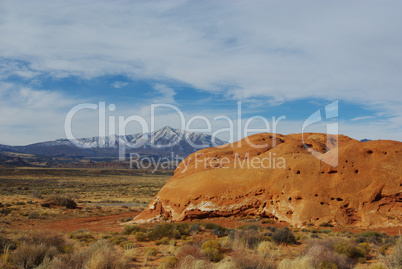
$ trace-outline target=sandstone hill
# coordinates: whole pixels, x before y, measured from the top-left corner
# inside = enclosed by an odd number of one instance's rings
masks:
[[[173,221],[208,217],[254,215],[269,217],[300,227],[310,222],[317,224],[328,222],[342,226],[351,225],[365,227],[384,227],[401,225],[402,215],[402,142],[382,140],[363,142],[341,135],[334,139],[330,139],[324,134],[317,133],[284,135],[263,133],[248,137],[238,142],[218,147],[203,149],[187,157],[176,170],[174,175],[160,191],[146,210],[135,219],[136,222],[145,222],[167,218]],[[311,154],[312,149],[322,155],[315,157]],[[339,160],[336,166],[328,165],[335,160]]]

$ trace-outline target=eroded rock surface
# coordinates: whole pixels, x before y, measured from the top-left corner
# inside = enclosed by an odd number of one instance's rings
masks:
[[[173,221],[207,217],[253,215],[271,217],[300,227],[310,222],[317,224],[324,222],[330,222],[342,225],[352,225],[366,227],[383,227],[400,225],[402,216],[402,142],[383,140],[362,142],[340,135],[337,140],[326,138],[325,134],[314,133],[304,134],[296,134],[284,135],[263,133],[248,137],[238,142],[219,147],[200,150],[184,160],[176,170],[174,175],[160,191],[147,209],[134,220],[140,222],[156,220],[167,217]],[[338,165],[334,167],[328,164],[338,159]]]

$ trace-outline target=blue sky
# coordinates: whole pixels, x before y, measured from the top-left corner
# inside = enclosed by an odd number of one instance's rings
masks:
[[[253,116],[261,116],[271,121],[272,117],[286,116],[278,125],[278,133],[299,133],[309,115],[335,101],[339,104],[338,120],[340,133],[359,139],[365,138],[401,140],[402,122],[402,19],[399,12],[402,8],[401,1],[336,1],[230,1],[162,1],[34,1],[0,1],[0,144],[21,145],[65,137],[64,122],[67,112],[78,104],[103,102],[116,105],[116,111],[106,113],[112,117],[138,115],[150,122],[150,105],[160,103],[174,105],[183,112],[187,121],[196,116],[203,116],[211,121],[212,131],[227,127],[224,121],[213,121],[214,117],[222,115],[237,119],[238,101],[242,106],[241,125]],[[98,114],[88,110],[75,114],[72,132],[78,137],[96,136],[98,132]],[[165,125],[180,128],[180,121],[173,110],[162,110],[155,114],[156,129]],[[127,125],[126,133],[141,132],[140,125],[134,123]],[[325,122],[310,127],[310,131],[325,132]],[[204,128],[205,124],[200,120],[195,120],[190,128]],[[255,120],[251,126],[262,128],[262,122]],[[220,134],[222,139],[229,139],[228,134]]]

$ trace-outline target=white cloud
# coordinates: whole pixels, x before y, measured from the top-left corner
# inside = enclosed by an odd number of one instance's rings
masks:
[[[360,117],[355,117],[350,120],[353,121],[360,121],[369,119],[373,119],[375,117],[373,116],[362,116]]]
[[[176,93],[173,89],[162,84],[156,84],[155,86],[154,84],[154,88],[158,93],[158,97],[153,100],[153,103],[158,103],[162,104],[162,103],[166,104],[170,104],[175,105],[176,103],[174,97],[176,94]]]
[[[402,67],[401,3],[397,1],[380,2],[354,1],[331,2],[313,1],[255,1],[251,3],[242,1],[179,1],[102,1],[90,2],[74,1],[62,2],[49,0],[32,2],[4,1],[0,3],[0,79],[15,74],[26,77],[31,77],[43,73],[58,77],[73,75],[89,78],[109,74],[124,74],[135,78],[149,78],[168,81],[179,81],[201,90],[224,93],[228,97],[238,99],[272,98],[276,102],[308,97],[346,100],[380,109],[391,119],[387,122],[396,130],[400,130],[402,123],[401,101]],[[37,104],[41,101],[41,93],[22,90],[18,91],[26,103]],[[174,90],[158,85],[154,88],[162,94],[157,101],[174,102]],[[45,97],[42,105],[55,103],[58,96]]]
[[[111,86],[118,89],[124,87],[128,85],[130,83],[120,81],[116,81],[112,83]]]

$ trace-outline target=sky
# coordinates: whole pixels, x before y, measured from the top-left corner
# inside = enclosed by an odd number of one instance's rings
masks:
[[[326,132],[328,124],[336,122],[340,133],[359,139],[389,139],[402,141],[402,28],[402,1],[144,1],[0,1],[0,144],[23,145],[66,137],[65,123],[72,110],[79,105],[91,104],[97,107],[78,110],[72,117],[71,130],[75,137],[89,137],[99,135],[101,124],[99,111],[104,102],[106,109],[105,133],[130,134],[144,131],[139,121],[127,119],[143,119],[150,129],[168,126],[214,133],[224,128],[236,130],[232,136],[229,131],[217,133],[219,138],[234,141],[249,134],[244,132],[246,125],[258,132],[268,129],[283,134],[311,131]],[[337,104],[336,117],[329,118],[322,112],[322,120],[303,129],[303,124],[309,116],[331,104]],[[152,118],[152,106],[156,104],[165,104],[171,106],[156,107]]]

